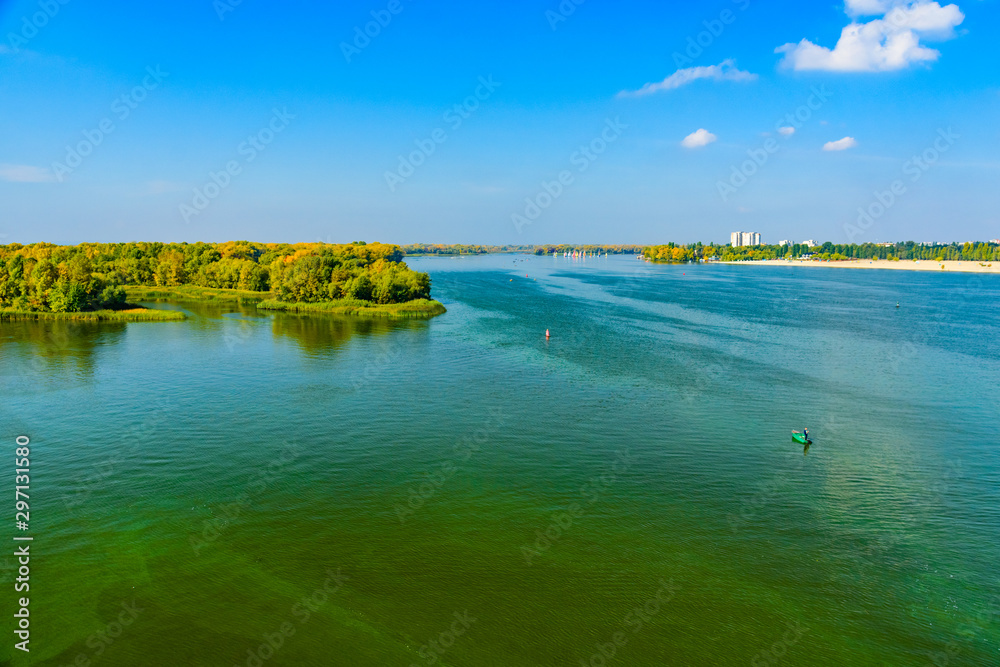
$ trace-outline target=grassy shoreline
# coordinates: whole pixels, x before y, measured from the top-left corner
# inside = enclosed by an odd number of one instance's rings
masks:
[[[142,300],[152,301],[170,299],[220,302],[221,303],[233,303],[249,301],[262,301],[271,298],[271,292],[261,292],[203,287],[190,285],[182,285],[171,287],[125,286],[128,297],[131,301]]]
[[[369,317],[402,318],[430,318],[446,312],[446,308],[438,301],[422,299],[398,304],[373,304],[365,301],[345,300],[321,303],[289,303],[272,300],[266,300],[257,304],[258,310],[269,311],[303,313],[320,313]]]
[[[133,307],[121,310],[105,310],[78,312],[48,312],[22,311],[11,309],[0,309],[0,321],[31,321],[50,320],[83,321],[153,322],[176,321],[182,321],[186,319],[186,315],[179,311],[150,309],[138,307]]]
[[[252,305],[263,311],[305,313],[320,313],[366,317],[397,318],[429,318],[446,312],[445,307],[437,301],[423,299],[397,304],[375,304],[366,301],[347,299],[317,303],[293,303],[274,300],[272,292],[259,292],[184,285],[172,287],[127,286],[126,291],[130,300],[162,301],[183,300],[213,303],[236,303]]]

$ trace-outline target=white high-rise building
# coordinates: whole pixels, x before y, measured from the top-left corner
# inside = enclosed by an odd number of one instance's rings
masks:
[[[759,233],[751,232],[733,232],[731,235],[731,247],[755,246],[761,244],[761,237]]]
[[[783,247],[792,245],[790,241],[788,240],[783,240],[778,243],[779,247]]]

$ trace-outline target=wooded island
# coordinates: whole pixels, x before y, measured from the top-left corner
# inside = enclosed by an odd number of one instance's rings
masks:
[[[52,318],[137,320],[184,319],[180,312],[143,309],[128,303],[131,299],[256,300],[263,309],[391,316],[431,316],[445,311],[442,305],[430,299],[431,285],[429,275],[413,271],[402,261],[404,254],[397,245],[361,242],[337,245],[324,243],[272,244],[239,241],[222,243],[87,243],[69,247],[45,243],[0,245],[0,319],[31,319]]]

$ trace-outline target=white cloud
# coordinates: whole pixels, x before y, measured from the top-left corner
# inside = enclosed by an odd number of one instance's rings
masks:
[[[892,8],[882,20],[892,29],[913,31],[924,39],[941,40],[953,39],[956,35],[955,28],[963,22],[965,17],[957,5],[953,4],[942,6],[936,2],[920,2]]]
[[[789,126],[784,126],[779,128],[778,127],[778,131],[781,135],[788,136],[793,135],[796,131],[795,127]]]
[[[55,180],[55,176],[46,169],[33,166],[23,165],[0,164],[0,180],[9,182],[32,183],[50,182]]]
[[[832,50],[804,39],[797,44],[786,44],[776,49],[776,53],[785,53],[784,64],[797,71],[812,70],[847,72],[874,72],[899,70],[917,64],[935,62],[941,53],[920,43],[922,39],[946,40],[955,37],[955,28],[963,22],[965,17],[957,5],[953,4],[942,7],[937,1],[917,0],[847,0],[847,13],[853,17],[884,14],[882,18],[863,23],[853,21],[843,29],[840,39]]]
[[[682,140],[681,145],[686,148],[700,148],[709,145],[717,140],[717,136],[704,129],[699,129]]]
[[[672,90],[679,88],[700,79],[711,79],[717,81],[750,81],[758,79],[757,75],[737,68],[734,59],[727,59],[718,65],[693,67],[678,70],[660,82],[645,84],[639,91],[622,91],[618,97],[643,96],[658,92]]]
[[[854,138],[849,136],[839,140],[828,142],[823,146],[823,151],[843,151],[857,146],[858,144]]]

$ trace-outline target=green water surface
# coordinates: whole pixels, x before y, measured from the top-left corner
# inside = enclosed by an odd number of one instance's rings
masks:
[[[13,557],[1,558],[6,635],[0,655],[14,665],[925,665],[1000,665],[1000,462],[996,421],[1000,410],[1000,277],[779,267],[653,266],[628,257],[572,259],[502,255],[474,258],[416,258],[409,264],[430,274],[447,314],[429,321],[394,322],[258,313],[252,307],[158,304],[189,311],[187,322],[137,324],[45,322],[0,324],[0,428],[12,539],[15,437],[31,439],[31,653],[14,650]],[[806,453],[789,432],[808,426],[815,443]]]

